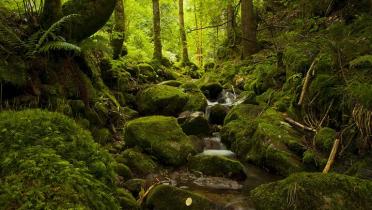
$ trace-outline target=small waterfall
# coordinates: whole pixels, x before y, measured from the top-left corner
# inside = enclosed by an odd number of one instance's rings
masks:
[[[235,158],[235,153],[229,150],[228,151],[226,147],[221,141],[221,137],[219,132],[216,132],[211,135],[213,136],[206,137],[203,139],[205,144],[204,151],[200,154],[204,155],[223,156]],[[205,111],[205,116],[207,120],[209,120],[211,109],[213,106],[220,105],[224,106],[229,107],[233,106],[234,103],[237,98],[236,94],[232,92],[225,90],[223,90],[220,95],[216,101],[211,101],[207,100],[208,104]]]

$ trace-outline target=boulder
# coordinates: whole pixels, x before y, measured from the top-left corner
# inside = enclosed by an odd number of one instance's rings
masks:
[[[195,156],[191,157],[188,163],[188,168],[193,171],[197,171],[201,172],[206,175],[213,176],[217,176],[230,178],[234,179],[243,180],[246,178],[245,168],[239,161],[222,156],[200,155]]]
[[[210,131],[208,122],[206,118],[204,117],[204,113],[202,112],[188,112],[188,111],[180,114],[178,118],[178,122],[181,126],[184,132],[188,135],[207,135]]]
[[[185,111],[202,111],[204,112],[208,104],[207,101],[207,99],[198,87],[193,83],[186,83],[180,86],[180,88],[182,88],[184,92],[188,94],[189,98],[184,108],[182,109]]]
[[[209,83],[202,84],[200,87],[201,90],[205,96],[209,99],[213,100],[217,99],[220,94],[221,93],[223,89],[222,85],[218,82],[207,82]]]
[[[164,116],[150,116],[140,118],[130,121],[125,125],[124,134],[124,139],[128,146],[137,146],[141,148],[146,152],[154,156],[162,163],[169,165],[178,166],[186,162],[188,156],[195,153],[195,149],[191,140],[182,130],[182,129],[178,124],[176,118]]]
[[[178,88],[166,85],[154,85],[140,92],[137,97],[137,104],[138,108],[141,113],[150,115],[153,114],[158,114],[170,116],[176,116],[182,111],[188,100],[188,95]]]
[[[216,207],[211,201],[204,197],[198,194],[194,193],[168,185],[158,185],[150,191],[146,199],[144,204],[146,209],[159,210],[171,209],[184,210],[191,210],[216,209]]]
[[[128,149],[126,150],[121,154],[122,158],[122,162],[130,167],[130,169],[134,172],[139,175],[146,175],[152,173],[154,173],[157,169],[158,165],[147,155],[142,153],[137,149],[135,149],[131,148],[133,149]]]
[[[224,120],[229,110],[229,108],[220,104],[218,104],[211,107],[210,106],[209,113],[209,117],[208,119],[211,124],[213,124],[222,125],[224,122]]]
[[[221,131],[221,139],[223,143],[245,161],[251,162],[257,165],[262,166],[282,175],[286,176],[292,173],[304,170],[303,165],[301,161],[302,155],[305,150],[301,140],[302,138],[300,134],[288,124],[284,122],[283,116],[271,108],[263,112],[259,106],[248,104],[242,104],[233,108],[229,113],[225,119],[225,124]]]
[[[368,209],[372,206],[372,182],[354,177],[339,174],[305,173],[297,173],[299,174],[294,174],[283,180],[259,186],[251,192],[251,196],[256,206],[257,210],[293,210],[297,209],[308,210],[312,210],[316,209],[323,210],[332,210],[336,209],[340,210],[359,209],[361,210]]]

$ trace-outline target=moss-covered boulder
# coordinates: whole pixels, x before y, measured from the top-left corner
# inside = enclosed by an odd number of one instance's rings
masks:
[[[210,107],[209,112],[209,117],[208,119],[211,124],[213,124],[222,125],[224,122],[224,120],[229,110],[229,108],[220,104],[217,104],[217,105]]]
[[[128,165],[133,172],[139,175],[147,175],[147,174],[156,172],[158,166],[148,155],[141,153],[141,151],[137,149],[131,148],[133,149],[128,149],[124,151],[121,155],[122,159],[121,161],[125,164]]]
[[[252,162],[257,165],[265,167],[282,175],[286,175],[303,170],[303,166],[301,161],[301,157],[305,149],[301,140],[302,139],[300,134],[288,124],[284,122],[283,116],[279,113],[271,109],[264,111],[258,106],[247,104],[241,104],[232,109],[225,119],[225,124],[221,131],[222,142],[239,156],[242,160]]]
[[[116,171],[118,175],[122,177],[126,180],[133,178],[133,174],[130,168],[126,165],[122,163],[118,163],[116,167]]]
[[[148,117],[139,118],[128,122],[125,126],[124,134],[125,142],[130,146],[136,146],[140,147],[145,151],[155,157],[161,162],[165,164],[177,166],[185,162],[189,154],[195,154],[195,149],[190,138],[183,132],[181,127],[177,124],[177,119],[173,117],[159,116],[150,116]]]
[[[320,129],[315,136],[315,143],[318,148],[324,151],[330,152],[332,148],[334,142],[336,138],[336,131],[333,129],[326,127],[321,129]]]
[[[244,180],[246,178],[245,167],[239,161],[222,156],[201,155],[197,155],[190,158],[188,164],[188,168],[193,171],[197,171],[201,172],[206,175],[213,176],[217,176],[231,178],[240,180]]]
[[[225,116],[224,124],[226,124],[234,120],[246,120],[250,121],[257,117],[263,112],[263,108],[257,105],[249,104],[239,104],[229,111],[226,117]]]
[[[217,99],[219,95],[222,91],[223,89],[222,85],[218,82],[207,82],[209,83],[202,84],[200,87],[201,90],[205,96],[209,99],[214,100],[212,99]]]
[[[213,203],[206,198],[198,194],[174,187],[166,185],[158,185],[150,191],[144,204],[144,209],[159,210],[171,209],[184,210],[204,210],[215,209],[216,207]]]
[[[182,111],[188,100],[188,95],[178,88],[166,85],[154,85],[140,92],[137,97],[137,105],[140,112],[144,114],[159,114],[163,115],[174,116],[178,115]]]
[[[188,100],[184,108],[182,109],[185,111],[205,111],[205,110],[207,106],[207,99],[205,96],[197,86],[193,83],[186,83],[180,86],[186,94],[189,96]]]
[[[140,191],[143,189],[145,189],[146,181],[145,179],[133,178],[135,179],[131,179],[125,182],[123,186],[127,189],[134,195],[136,196],[139,195]]]
[[[182,113],[181,113],[177,120],[178,120],[178,122],[181,126],[186,135],[205,135],[209,134],[210,130],[209,125],[207,120],[204,116],[204,112],[184,112]]]
[[[120,204],[121,209],[134,210],[139,210],[140,208],[139,204],[131,193],[127,190],[123,188],[119,188],[121,189],[117,189],[118,200]]]
[[[332,210],[336,209],[343,210],[355,209],[362,210],[370,209],[372,202],[372,182],[357,178],[339,174],[304,173],[297,174],[294,174],[283,180],[276,182],[259,186],[251,192],[251,196],[258,210],[296,210],[294,209],[311,210],[317,209],[326,210]]]
[[[73,209],[77,208],[88,209],[119,209],[119,205],[115,196],[115,188],[114,184],[116,180],[115,162],[108,153],[95,143],[90,133],[82,129],[72,120],[61,114],[38,110],[27,110],[18,112],[0,112],[0,166],[1,170],[0,195],[0,206],[5,209],[19,208],[24,209]]]

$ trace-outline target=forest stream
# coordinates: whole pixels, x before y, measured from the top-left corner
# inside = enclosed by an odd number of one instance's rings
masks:
[[[47,210],[52,209],[109,210],[372,210],[372,0],[97,0],[0,0],[0,210]]]

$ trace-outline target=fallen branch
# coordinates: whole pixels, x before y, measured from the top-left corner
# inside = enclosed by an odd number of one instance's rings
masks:
[[[285,121],[302,129],[313,132],[317,132],[316,131],[315,129],[304,125],[288,117],[283,118],[285,119]]]
[[[338,149],[340,143],[340,139],[338,137],[334,142],[332,149],[330,154],[326,165],[323,171],[324,174],[328,173],[330,170],[335,160]]]
[[[302,89],[300,98],[298,104],[300,107],[303,103],[304,99],[306,95],[307,90],[310,84],[311,77],[315,74],[315,66],[318,60],[319,59],[315,58],[310,67],[308,71],[307,72],[304,83]]]

